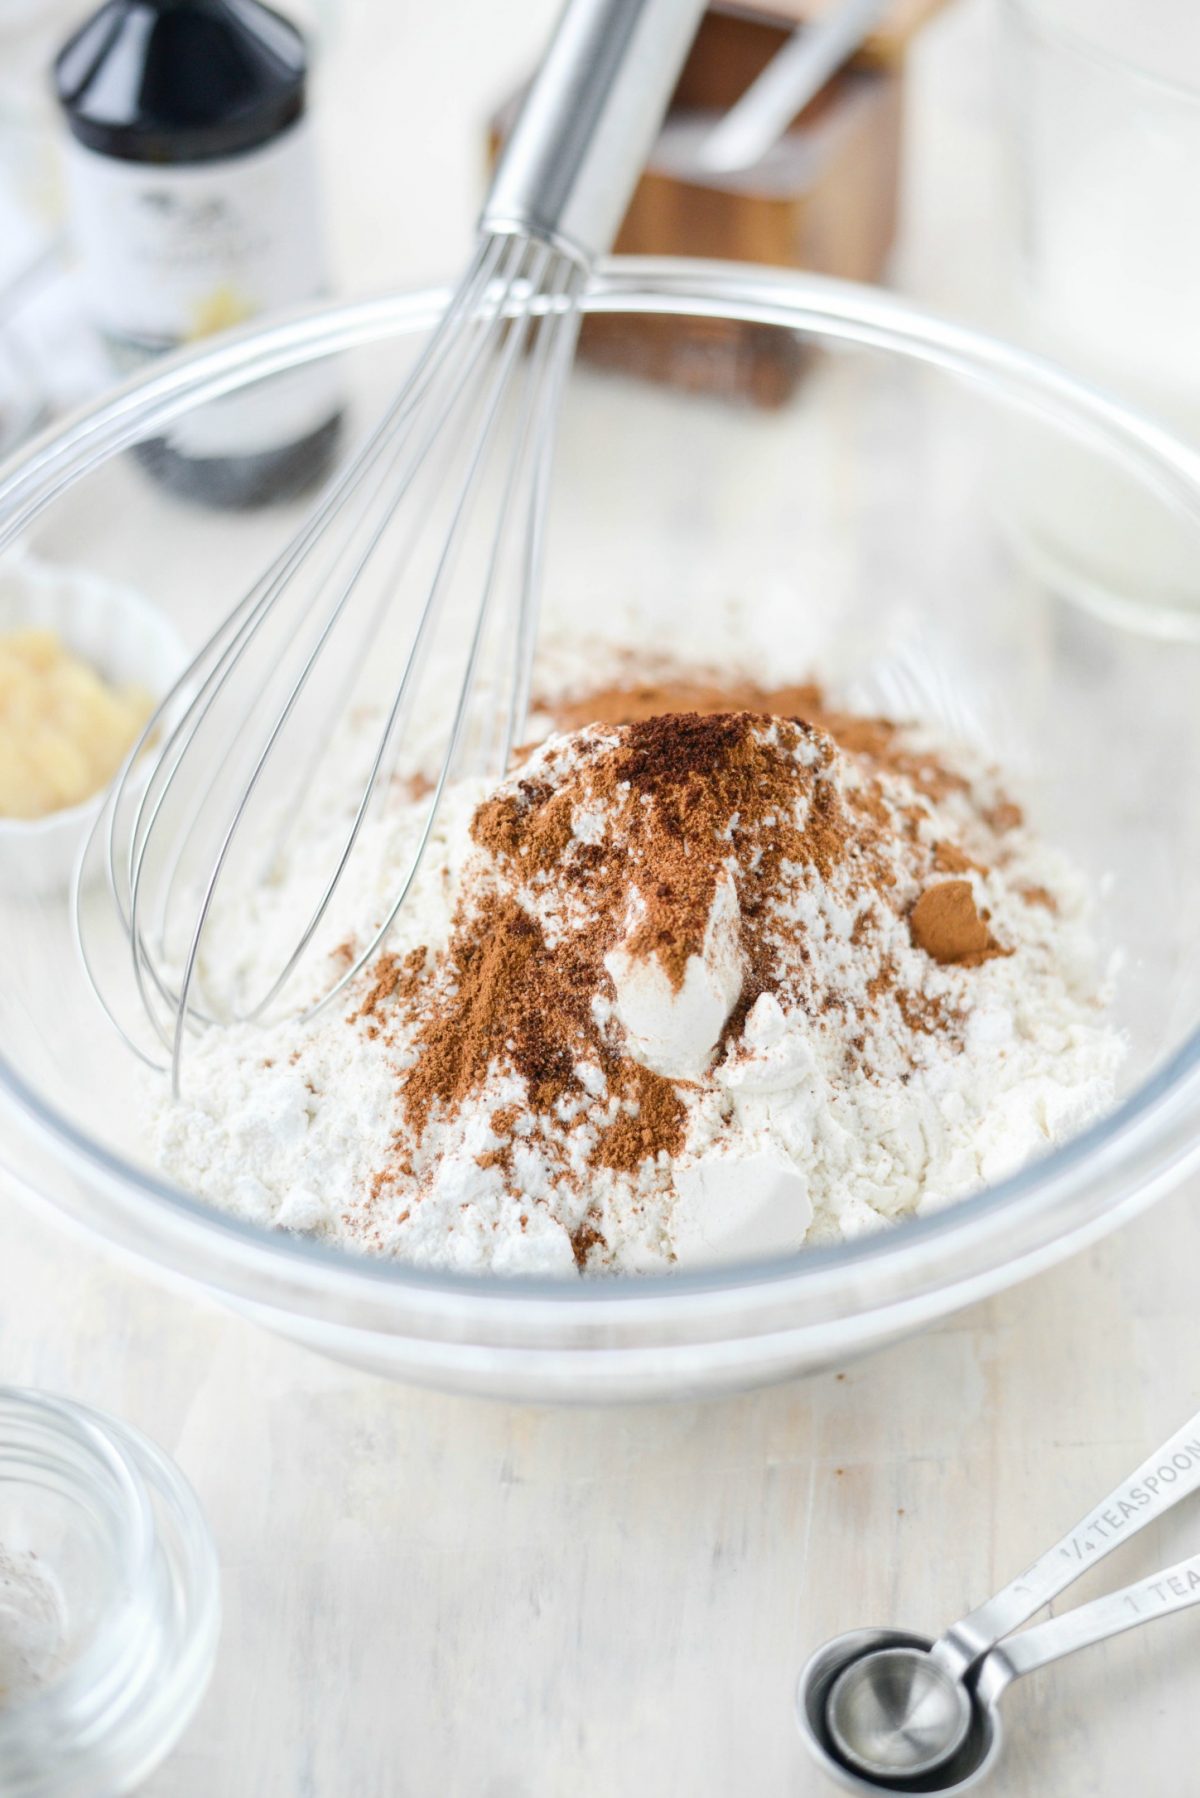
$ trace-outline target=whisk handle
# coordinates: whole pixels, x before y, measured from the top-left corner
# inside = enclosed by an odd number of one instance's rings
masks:
[[[481,217],[481,229],[490,232],[519,232],[548,240],[588,263],[609,250],[646,159],[704,9],[705,0],[569,0],[498,164]]]

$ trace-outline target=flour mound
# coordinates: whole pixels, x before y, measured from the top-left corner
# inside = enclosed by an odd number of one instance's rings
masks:
[[[672,682],[579,694],[543,715],[551,733],[496,790],[451,789],[418,881],[385,947],[335,1005],[308,1024],[211,1030],[188,1056],[183,1100],[155,1099],[159,1159],[180,1182],[239,1215],[351,1248],[452,1269],[564,1273],[665,1268],[840,1239],[943,1204],[996,1180],[1071,1133],[1111,1102],[1123,1042],[1102,1015],[1106,994],[1090,933],[1088,889],[1064,858],[1036,838],[988,764],[918,728],[839,711],[813,686],[778,690],[682,674]],[[382,919],[425,810],[398,790],[389,812],[374,821],[376,879],[353,893],[353,930],[313,966],[314,992]],[[252,940],[288,915],[288,863],[270,889],[226,897],[225,941]],[[321,810],[325,839],[290,843],[297,878],[345,832],[346,811],[333,800]]]

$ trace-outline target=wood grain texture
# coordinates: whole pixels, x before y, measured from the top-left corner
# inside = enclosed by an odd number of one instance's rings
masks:
[[[319,1360],[221,1311],[145,1282],[46,1215],[0,1197],[4,1293],[0,1353],[5,1378],[59,1389],[122,1413],[174,1453],[196,1485],[220,1547],[226,1619],[217,1675],[197,1722],[148,1789],[152,1798],[474,1794],[503,1798],[648,1793],[691,1798],[823,1792],[791,1725],[791,1685],[810,1648],[845,1626],[894,1620],[933,1632],[1026,1562],[1200,1402],[1200,1331],[1191,1285],[1200,1236],[1194,1192],[1180,1194],[1092,1253],[929,1334],[829,1375],[717,1404],[582,1411],[518,1408],[406,1390]],[[1005,1699],[1010,1749],[993,1789],[999,1797],[1111,1798],[1155,1781],[1164,1792],[1190,1746],[1200,1633],[1185,1615],[1096,1650],[1019,1686]],[[1081,1597],[1194,1549],[1200,1518],[1186,1506],[1089,1579]]]
[[[613,248],[619,255],[673,255],[797,268],[845,279],[876,281],[883,277],[897,226],[902,143],[903,81],[900,63],[867,65],[860,59],[833,78],[803,110],[764,165],[711,179],[681,160],[671,121],[687,122],[697,109],[719,114],[740,98],[791,36],[765,13],[715,6],[706,11],[679,81],[662,137],[633,194]],[[772,408],[791,398],[806,361],[799,341],[742,321],[655,317],[600,317],[584,320],[579,353],[602,367]],[[517,92],[491,118],[486,141],[493,165],[519,111],[522,94]]]
[[[905,56],[919,30],[946,4],[946,0],[893,0],[864,41],[863,52],[870,61],[891,66],[897,65]],[[834,9],[838,0],[744,0],[715,0],[718,9],[732,15],[752,11],[772,15],[792,28],[817,20]]]

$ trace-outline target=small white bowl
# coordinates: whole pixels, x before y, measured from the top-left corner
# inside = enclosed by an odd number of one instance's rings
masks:
[[[165,616],[134,590],[120,586],[87,569],[55,565],[25,554],[8,557],[0,567],[0,633],[28,627],[54,630],[65,645],[113,685],[137,684],[158,701],[186,666],[187,652],[182,639]],[[8,896],[49,897],[68,889],[78,851],[103,798],[103,789],[89,799],[34,820],[0,818],[0,886]]]

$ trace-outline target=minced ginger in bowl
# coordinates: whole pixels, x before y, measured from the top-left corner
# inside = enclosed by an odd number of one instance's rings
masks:
[[[0,818],[28,821],[83,803],[108,785],[147,719],[154,704],[147,690],[135,684],[110,684],[93,666],[69,649],[55,629],[27,627],[0,634]]]
[[[22,553],[0,568],[0,888],[17,899],[66,893],[75,861],[104,791],[139,736],[157,701],[167,692],[187,661],[183,642],[170,619],[132,587],[108,580],[97,572]]]

